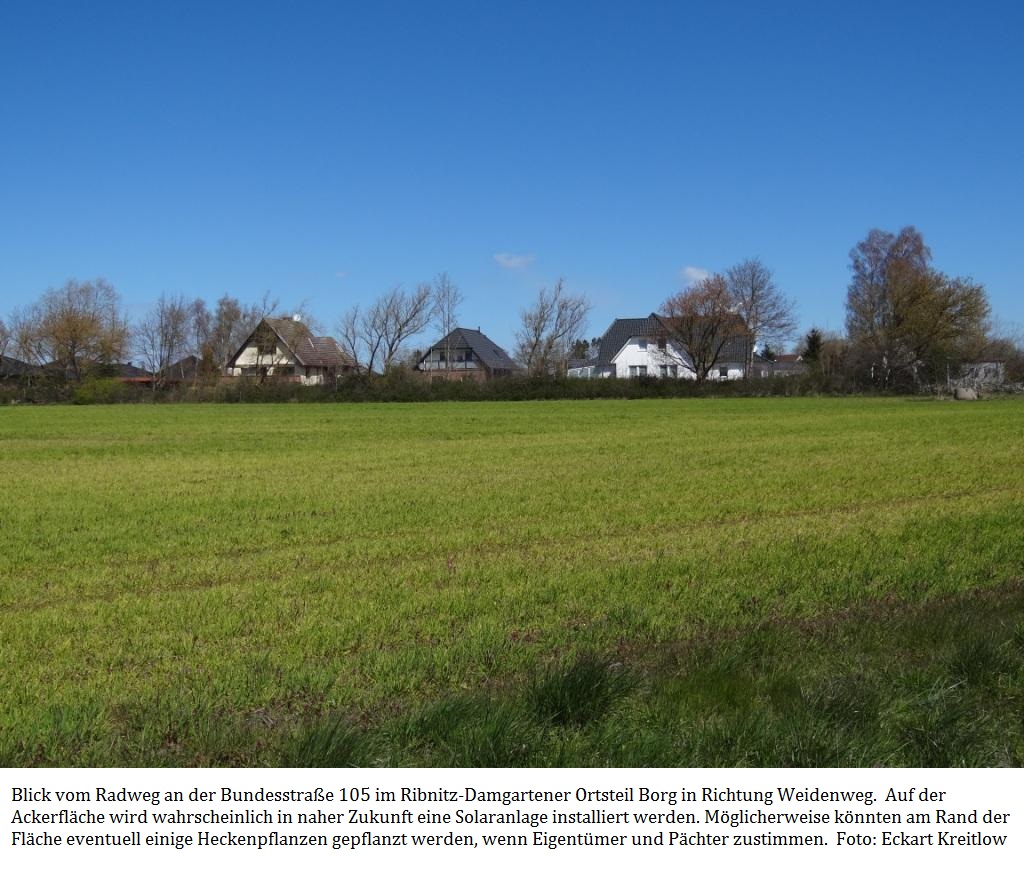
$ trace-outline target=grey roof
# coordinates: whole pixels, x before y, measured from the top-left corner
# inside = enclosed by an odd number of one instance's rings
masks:
[[[37,366],[31,364],[5,355],[0,355],[0,377],[14,377],[37,373],[42,370]]]
[[[130,362],[125,363],[114,363],[108,367],[116,378],[127,379],[133,380],[153,377],[153,373],[143,368],[136,366]]]
[[[601,339],[596,364],[603,367],[611,367],[614,359],[632,337],[645,338],[653,340],[661,337],[671,337],[673,332],[665,320],[656,313],[652,313],[648,316],[641,318],[626,318],[614,320]],[[745,362],[746,352],[751,339],[747,333],[739,333],[729,337],[725,342],[718,358],[718,362]]]
[[[420,360],[420,364],[427,358],[432,350],[445,349],[457,350],[464,349],[472,350],[475,357],[491,370],[502,370],[515,371],[519,368],[506,351],[481,332],[477,330],[462,328],[456,328],[446,336],[434,344]]]
[[[615,357],[628,342],[630,338],[637,337],[655,338],[666,331],[665,327],[657,315],[652,313],[650,316],[642,318],[626,318],[614,320],[601,339],[596,362],[597,366],[611,366]]]

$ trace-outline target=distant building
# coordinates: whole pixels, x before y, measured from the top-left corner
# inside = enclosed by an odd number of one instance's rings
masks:
[[[416,371],[429,381],[443,380],[452,381],[472,380],[479,382],[512,375],[520,370],[506,351],[477,329],[456,328],[429,348],[416,364]]]
[[[626,318],[614,320],[600,340],[596,355],[583,362],[576,360],[569,363],[568,376],[583,378],[618,378],[651,377],[671,379],[695,379],[696,375],[691,358],[679,342],[666,320],[657,314],[653,313],[643,318]],[[749,334],[737,332],[725,341],[717,361],[706,377],[710,380],[734,380],[743,378],[746,358],[751,342]],[[761,364],[765,361],[755,356],[756,363]]]
[[[315,336],[297,315],[292,318],[264,318],[226,365],[227,376],[244,377],[260,380],[273,379],[312,385],[329,383],[341,375],[355,371],[355,363],[343,352],[334,338]]]
[[[755,376],[767,377],[786,376],[797,376],[807,373],[808,367],[800,354],[795,353],[789,354],[780,354],[771,360],[762,359],[758,364],[754,366]]]
[[[205,376],[201,359],[194,355],[189,355],[167,366],[160,374],[161,381],[166,384],[172,384],[195,383],[199,381]]]
[[[19,379],[36,375],[42,372],[41,367],[4,355],[0,355],[0,380]]]

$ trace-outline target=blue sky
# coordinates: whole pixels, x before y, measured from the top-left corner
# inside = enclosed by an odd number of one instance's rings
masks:
[[[289,309],[300,302],[330,330],[343,312],[401,282],[409,287],[447,270],[466,296],[460,320],[510,345],[520,310],[559,277],[594,303],[589,334],[600,334],[613,317],[645,315],[684,284],[687,269],[717,270],[758,255],[797,304],[801,325],[842,329],[850,248],[872,228],[919,227],[941,271],[972,276],[987,287],[994,312],[1005,322],[1024,324],[1024,148],[1022,6],[1009,3],[386,3],[55,3],[6,0],[0,12],[0,318],[70,278],[107,277],[119,291],[131,316],[142,315],[162,291],[214,299],[226,293],[251,301],[268,290]]]

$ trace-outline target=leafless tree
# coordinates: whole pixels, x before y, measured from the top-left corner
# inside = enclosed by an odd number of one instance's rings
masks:
[[[348,355],[359,372],[368,370],[367,365],[363,358],[363,348],[361,327],[362,323],[362,313],[358,305],[355,305],[343,314],[338,324],[339,344],[344,352]]]
[[[279,308],[277,300],[271,298],[269,293],[265,293],[260,300],[244,307],[237,298],[225,295],[218,300],[207,339],[208,358],[212,361],[218,371],[222,371],[228,361],[263,318],[270,316]]]
[[[925,375],[944,372],[950,360],[960,359],[983,338],[989,307],[984,288],[970,279],[946,276],[930,267],[931,254],[918,230],[908,225],[896,235],[875,229],[851,251],[851,278],[847,299],[847,333],[856,355],[870,370],[875,381],[887,386],[910,378],[918,384]]]
[[[360,367],[371,373],[388,371],[399,361],[404,345],[413,337],[421,333],[429,326],[432,313],[432,286],[422,282],[413,293],[406,292],[401,286],[396,286],[380,297],[365,311],[355,306],[342,316],[338,328],[342,347]]]
[[[574,341],[585,332],[591,305],[584,295],[574,296],[566,294],[561,277],[551,290],[542,288],[533,307],[521,312],[521,325],[515,336],[516,344],[515,352],[517,360],[530,374],[537,375],[564,374]]]
[[[92,367],[120,362],[129,346],[129,326],[120,309],[120,298],[112,285],[102,278],[82,283],[72,279],[59,288],[48,290],[36,304],[19,314],[14,321],[16,345],[22,357],[39,364],[51,361],[61,366],[69,377],[80,380]]]
[[[450,367],[452,354],[449,336],[457,326],[458,317],[457,312],[463,301],[463,297],[457,285],[452,282],[447,272],[443,272],[434,279],[431,292],[432,302],[432,321],[445,341],[445,360],[446,368]]]
[[[663,321],[675,342],[686,352],[698,383],[702,383],[719,361],[725,345],[738,336],[749,338],[745,325],[735,312],[727,278],[720,274],[713,274],[666,300],[662,307]]]
[[[190,303],[182,296],[169,296],[162,294],[153,308],[139,324],[136,335],[136,346],[145,364],[155,376],[154,386],[165,378],[168,367],[184,355],[191,336],[190,325],[192,310]]]
[[[11,333],[7,326],[1,318],[0,320],[0,357],[5,356],[10,345],[12,337]]]
[[[743,261],[727,270],[726,278],[734,312],[744,321],[751,335],[752,342],[749,346],[743,374],[749,377],[755,344],[783,348],[796,330],[795,304],[783,295],[776,285],[771,271],[757,257]]]

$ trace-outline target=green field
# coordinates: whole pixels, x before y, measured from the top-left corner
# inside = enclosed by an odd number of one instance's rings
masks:
[[[0,409],[0,765],[1024,765],[1024,403],[1014,399],[970,404],[902,399],[703,399],[392,405],[147,405]]]

